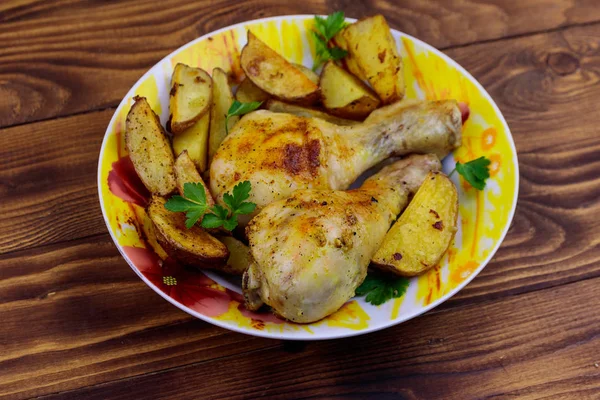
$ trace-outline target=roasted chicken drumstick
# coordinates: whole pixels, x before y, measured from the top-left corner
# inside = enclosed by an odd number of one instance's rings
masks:
[[[460,145],[462,124],[461,111],[455,100],[423,102],[409,104],[397,103],[374,111],[364,123],[348,126],[338,126],[320,119],[300,117],[289,114],[258,111],[248,114],[237,123],[215,154],[210,169],[210,189],[218,202],[222,202],[223,194],[230,191],[238,182],[248,180],[253,185],[250,200],[258,205],[255,214],[263,207],[275,201],[289,197],[296,189],[346,189],[362,172],[393,155],[402,155],[411,153],[434,154],[441,158]],[[239,221],[244,225],[249,219]]]
[[[347,191],[306,189],[297,191],[288,198],[269,204],[246,227],[254,262],[244,274],[243,287],[247,308],[256,309],[266,302],[280,316],[293,322],[306,323],[317,321],[334,312],[353,296],[356,289],[365,278],[370,259],[380,246],[392,222],[408,202],[409,196],[417,191],[428,172],[440,170],[440,160],[434,155],[413,155],[387,166],[365,181],[361,188]]]

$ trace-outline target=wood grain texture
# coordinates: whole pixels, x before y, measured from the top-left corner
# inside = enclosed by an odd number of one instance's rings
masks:
[[[3,130],[0,134],[0,159],[2,163],[0,176],[0,253],[83,237],[106,232],[98,200],[96,180],[98,155],[104,132],[114,110],[108,110],[83,115],[30,124]]]
[[[227,399],[354,398],[426,399],[478,399],[483,398],[506,399],[596,399],[599,393],[600,369],[595,366],[600,357],[600,279],[592,279],[560,287],[475,306],[433,313],[399,326],[365,336],[331,341],[309,343],[304,350],[296,353],[286,352],[282,346],[260,350],[254,353],[233,356],[210,362],[202,362],[166,371],[46,397],[43,399],[129,399],[134,398],[171,399]]]
[[[25,253],[16,252],[0,257],[0,361],[0,398],[23,398],[72,389],[131,376],[214,359],[272,346],[278,342],[232,333],[195,319],[165,301],[142,282],[121,257],[109,236],[105,234],[60,245],[45,246]]]
[[[333,1],[311,0],[293,3],[272,0],[179,2],[174,0],[102,2],[66,0],[18,0],[0,4],[0,127],[77,113],[82,114],[0,130],[0,360],[0,399],[45,398],[301,398],[462,399],[600,399],[600,220],[600,140],[596,99],[600,94],[600,23],[600,9],[594,0],[518,0]],[[119,254],[106,231],[97,201],[96,170],[100,144],[115,105],[143,72],[170,51],[204,33],[236,22],[276,14],[328,12],[344,8],[351,17],[383,12],[391,25],[440,47],[472,73],[492,95],[508,120],[518,148],[521,175],[519,203],[513,224],[499,252],[478,277],[452,299],[426,315],[393,328],[365,336],[333,341],[295,345],[228,332],[190,317],[156,295],[133,273]]]
[[[102,2],[67,0],[40,1],[23,0],[0,3],[0,93],[0,127],[116,106],[127,91],[142,74],[159,60],[180,46],[206,33],[228,25],[252,19],[275,15],[327,13],[344,9],[349,17],[361,17],[379,12],[384,14],[392,26],[442,48],[540,31],[600,20],[600,10],[594,0],[538,0],[525,2],[520,0],[493,0],[486,3],[475,0],[452,1],[440,0],[401,0],[342,1],[309,0],[294,2],[269,0],[234,1],[230,0],[182,2],[177,0]]]

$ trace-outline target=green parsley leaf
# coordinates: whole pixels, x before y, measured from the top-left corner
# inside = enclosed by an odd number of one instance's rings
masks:
[[[244,103],[237,101],[239,100],[234,100],[229,109],[226,116],[225,124],[226,130],[226,134],[228,134],[228,121],[230,117],[235,116],[241,116],[246,114],[257,109],[263,102],[252,102]]]
[[[315,70],[322,64],[328,60],[338,60],[346,56],[347,52],[340,48],[335,47],[331,48],[328,45],[329,41],[340,31],[348,25],[345,21],[345,17],[343,11],[339,11],[329,15],[325,19],[319,16],[315,16],[314,23],[316,31],[311,32],[314,41],[316,54],[316,59],[312,69]]]
[[[201,225],[203,227],[208,229],[213,228],[217,228],[222,225],[222,219],[217,216],[218,215],[212,214],[206,214],[202,220]]]
[[[479,158],[463,164],[459,162],[456,163],[456,171],[473,187],[479,190],[483,190],[486,184],[486,180],[490,177],[489,170],[490,160],[483,156]]]
[[[196,208],[198,209],[191,210],[186,213],[186,220],[185,224],[187,229],[191,229],[204,214],[206,210],[207,209]]]
[[[330,49],[330,53],[329,51],[332,60],[338,60],[343,58],[347,55],[347,51],[340,48],[335,47]]]
[[[227,207],[220,205],[214,205],[207,214],[208,209],[205,189],[201,183],[184,183],[184,197],[176,195],[171,197],[165,204],[166,209],[173,212],[186,212],[186,227],[190,229],[202,218],[201,226],[205,228],[217,228],[221,226],[230,231],[234,229],[238,225],[237,216],[252,213],[256,207],[256,203],[245,202],[249,197],[251,186],[250,181],[245,181],[238,184],[233,188],[232,193],[225,193],[223,199]]]
[[[377,306],[383,304],[393,298],[398,298],[403,296],[409,286],[409,282],[408,278],[385,276],[379,273],[370,272],[361,285],[356,290],[355,294],[358,296],[362,296],[366,295],[365,301]]]
[[[189,200],[201,205],[206,203],[206,194],[205,189],[203,185],[199,183],[184,183],[184,197]]]
[[[251,202],[242,202],[236,209],[235,214],[249,214],[253,212],[256,208],[256,204]]]
[[[185,212],[190,211],[196,208],[197,204],[190,201],[179,195],[175,195],[170,198],[165,204],[165,208],[170,211],[175,212]]]
[[[186,212],[186,226],[189,230],[202,216],[207,211],[206,194],[203,185],[199,183],[184,183],[184,197],[176,195],[171,197],[165,204],[166,209],[172,212]]]

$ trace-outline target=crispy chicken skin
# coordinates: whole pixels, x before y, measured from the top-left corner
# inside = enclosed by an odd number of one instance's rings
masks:
[[[294,322],[305,323],[317,321],[334,312],[353,296],[356,289],[365,278],[370,259],[380,246],[392,222],[408,202],[409,197],[418,189],[428,172],[440,170],[440,160],[434,155],[413,155],[388,166],[365,181],[361,188],[347,191],[306,189],[297,191],[288,198],[268,205],[250,222],[246,229],[254,261],[244,275],[243,287],[247,308],[257,309],[264,303],[270,306],[277,315]]]
[[[247,114],[235,126],[215,154],[210,169],[210,188],[218,203],[222,203],[223,194],[231,191],[238,182],[249,180],[253,186],[249,201],[258,204],[254,216],[265,206],[275,201],[287,198],[297,189],[346,189],[364,171],[391,156],[413,153],[434,154],[441,158],[460,145],[462,124],[461,112],[455,100],[401,103],[393,104],[374,111],[364,123],[348,126],[338,126],[318,118],[308,118],[262,110]],[[247,219],[239,218],[244,226],[251,217],[246,215]]]

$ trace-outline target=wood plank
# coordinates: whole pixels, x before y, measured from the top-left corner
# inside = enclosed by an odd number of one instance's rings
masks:
[[[142,282],[123,260],[107,234],[71,242],[67,245],[52,245],[25,252],[16,252],[0,257],[0,371],[0,398],[21,398],[56,392],[140,374],[274,346],[276,342],[233,333],[200,321],[179,310],[156,294]]]
[[[21,398],[71,390],[91,385],[96,385],[130,377],[253,351],[280,346],[279,342],[236,334],[196,320],[174,307],[154,293],[131,271],[114,246],[107,233],[69,242],[14,252],[0,256],[0,331],[2,348],[0,368],[3,372],[0,382],[0,395]],[[548,270],[547,275],[532,267],[508,272],[499,262],[492,262],[468,287],[432,313],[461,309],[466,304],[484,304],[490,299],[513,298],[515,294],[545,287],[551,288],[568,280],[582,279],[587,276],[600,276],[597,264],[583,268],[574,261],[567,259]],[[527,247],[509,249],[519,254],[525,254]]]
[[[599,393],[600,369],[598,365],[600,350],[600,279],[597,278],[498,301],[430,314],[399,326],[362,337],[309,343],[304,350],[289,354],[282,346],[207,362],[202,362],[170,370],[48,396],[43,399],[84,398],[88,399],[175,398],[179,399],[312,398],[357,398],[464,399],[497,398],[543,399],[552,398],[595,399]]]
[[[488,297],[564,283],[596,275],[594,264],[598,262],[598,219],[588,217],[599,212],[600,183],[597,173],[600,163],[600,137],[596,134],[597,124],[594,98],[600,95],[600,86],[592,84],[598,77],[600,38],[600,26],[589,26],[584,28],[572,28],[560,33],[549,33],[510,40],[505,43],[489,43],[452,50],[448,53],[475,74],[498,102],[512,128],[520,158],[521,176],[520,200],[513,226],[503,246],[492,264],[495,272],[473,282],[465,291],[470,295]],[[38,246],[106,232],[98,206],[95,186],[96,160],[101,137],[113,111],[111,110],[5,129],[0,138],[0,157],[5,163],[0,175],[0,232],[0,253]],[[570,54],[578,60],[580,67],[571,74],[559,75],[545,61],[549,52]],[[532,91],[521,91],[527,78],[533,82]],[[512,285],[498,285],[507,279],[512,280]],[[59,137],[64,140],[48,141],[47,137]],[[68,202],[63,194],[71,194]],[[546,92],[562,96],[549,96]]]
[[[155,1],[81,2],[74,0],[35,1],[24,0],[0,5],[0,88],[0,127],[7,126],[116,106],[127,91],[142,74],[163,57],[180,46],[206,33],[231,24],[262,17],[287,14],[329,13],[338,9],[345,10],[348,16],[359,17],[382,12],[394,27],[442,48],[552,29],[600,20],[600,10],[594,0],[542,0],[524,2],[519,0],[494,0],[484,3],[477,0],[451,1],[442,0],[400,1],[381,0],[366,2],[346,1],[330,3],[322,0],[312,0],[297,2],[282,2],[274,0],[254,0],[242,2],[230,0],[183,2],[172,0]]]
[[[106,232],[98,200],[96,180],[98,154],[105,130],[114,110],[93,113],[5,129],[0,135],[0,159],[2,163],[0,176],[0,253],[48,244]]]

